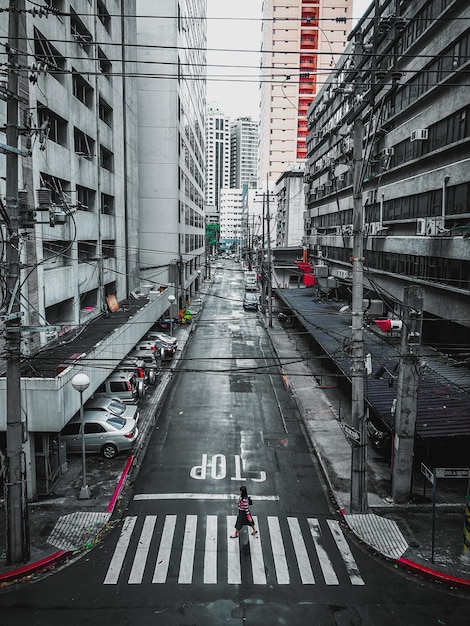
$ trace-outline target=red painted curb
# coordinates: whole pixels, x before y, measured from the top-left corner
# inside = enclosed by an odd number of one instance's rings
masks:
[[[111,513],[113,512],[115,506],[123,487],[125,481],[128,475],[135,458],[133,455],[129,456],[122,474],[120,479],[115,490],[106,510],[106,512]]]
[[[396,560],[397,564],[402,566],[406,569],[416,572],[432,579],[454,585],[470,588],[470,579],[465,579],[440,572],[423,565],[416,563],[405,558],[402,557]]]
[[[32,574],[37,571],[46,569],[67,558],[72,554],[72,552],[60,550],[34,563],[26,565],[20,568],[15,569],[0,575],[0,583],[10,582]]]

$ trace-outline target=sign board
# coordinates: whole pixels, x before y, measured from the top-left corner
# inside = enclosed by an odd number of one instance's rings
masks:
[[[358,443],[362,442],[361,441],[361,436],[360,432],[353,427],[341,421],[340,425],[347,437],[353,440]]]
[[[435,468],[434,472],[437,479],[438,478],[470,478],[470,468]]]
[[[421,472],[425,477],[431,484],[434,484],[435,478],[433,471],[428,468],[423,464],[425,463],[421,463]]]

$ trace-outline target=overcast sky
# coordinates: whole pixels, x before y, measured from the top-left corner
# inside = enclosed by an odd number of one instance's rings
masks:
[[[233,119],[242,116],[251,116],[254,120],[258,120],[259,86],[258,81],[259,71],[261,30],[260,23],[262,0],[238,0],[234,3],[227,0],[207,0],[207,11],[208,21],[207,26],[208,44],[207,97],[209,102],[216,102],[222,111]],[[373,0],[354,0],[353,17],[359,19]]]

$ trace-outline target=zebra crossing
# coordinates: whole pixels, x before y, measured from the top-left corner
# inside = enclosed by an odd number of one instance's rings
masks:
[[[199,515],[148,515],[144,517],[130,516],[125,519],[103,583],[107,585],[127,584],[134,585],[145,583],[162,584],[174,581],[181,585],[188,585],[196,581],[205,585],[222,584],[239,585],[243,582],[251,582],[256,585],[288,585],[298,581],[304,585],[337,585],[344,583],[355,585],[365,584],[339,523],[333,519],[320,520],[315,518],[300,519],[296,517],[280,518],[276,516],[254,517],[258,533],[255,537],[247,529],[248,545],[242,532],[239,539],[230,539],[236,520],[235,516]]]

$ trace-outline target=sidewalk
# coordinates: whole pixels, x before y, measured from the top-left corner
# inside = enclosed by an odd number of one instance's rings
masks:
[[[428,493],[420,498],[420,503],[398,506],[389,499],[389,471],[380,457],[369,456],[368,487],[369,512],[359,515],[348,513],[351,448],[339,424],[338,416],[330,396],[315,380],[307,358],[284,366],[284,382],[299,407],[311,444],[318,458],[340,514],[353,533],[377,555],[413,572],[453,586],[470,587],[470,566],[461,561],[464,509],[462,498],[450,488],[439,489],[436,510],[434,546],[432,546],[432,507]],[[141,402],[140,432],[136,455],[128,458],[120,456],[111,460],[87,456],[87,474],[92,496],[90,500],[78,500],[81,482],[81,459],[78,455],[69,457],[67,470],[56,485],[52,498],[29,504],[30,560],[22,567],[5,565],[5,523],[4,504],[0,501],[0,587],[15,580],[31,580],[39,570],[52,568],[92,547],[113,521],[113,512],[119,509],[121,496],[131,472],[138,467],[148,439],[155,423],[155,411],[170,383],[176,362],[182,355],[192,327],[178,327],[177,332],[179,344],[171,369],[164,372],[161,381]],[[299,355],[296,340],[274,319],[272,328],[266,328],[280,362],[292,361],[292,355]]]
[[[306,358],[284,366],[284,382],[298,406],[312,446],[320,463],[339,511],[347,525],[358,538],[378,555],[418,574],[456,586],[470,587],[470,562],[464,563],[461,558],[462,553],[465,503],[465,485],[456,491],[456,481],[443,481],[437,492],[434,525],[434,543],[432,539],[433,512],[431,498],[431,486],[428,484],[427,497],[420,495],[420,488],[413,488],[417,495],[414,503],[396,506],[390,498],[390,470],[379,455],[370,454],[368,461],[368,513],[354,514],[349,513],[351,447],[340,425],[338,412],[318,383],[309,366],[310,361]],[[292,361],[292,356],[298,353],[298,343],[294,331],[290,332],[282,328],[276,317],[271,328],[266,325],[272,344],[281,363]]]

